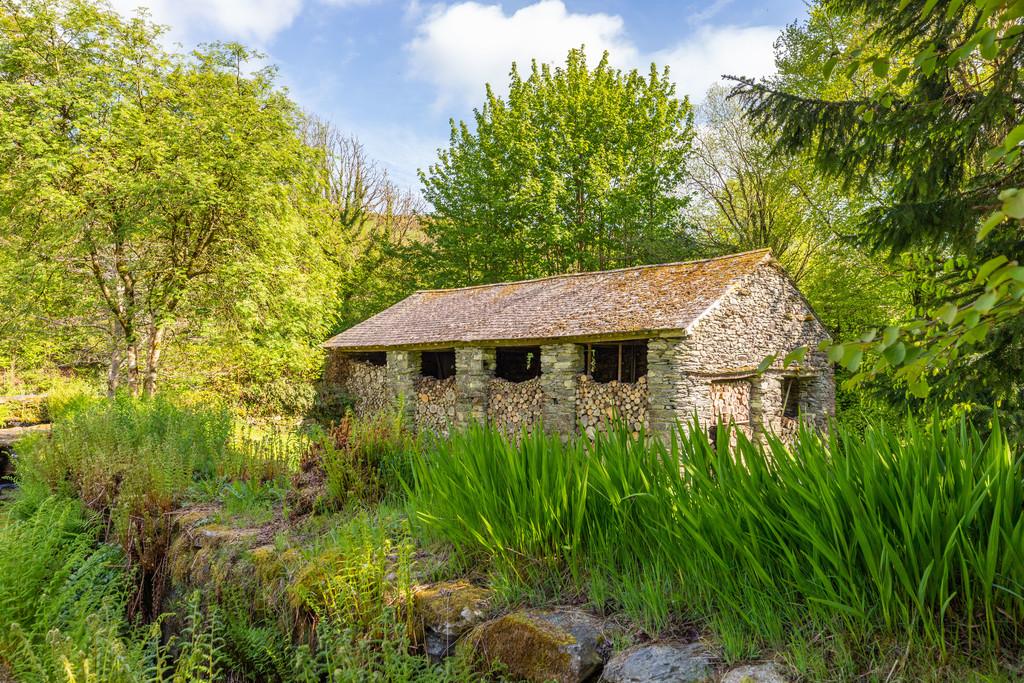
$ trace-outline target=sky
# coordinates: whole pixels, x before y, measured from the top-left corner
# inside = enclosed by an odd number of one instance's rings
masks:
[[[669,68],[678,92],[697,104],[722,74],[762,77],[774,72],[773,43],[784,26],[806,16],[805,0],[567,0],[431,2],[427,0],[112,0],[113,5],[127,16],[143,5],[154,20],[169,27],[166,41],[184,49],[213,40],[235,40],[261,51],[279,70],[280,82],[301,106],[358,138],[399,186],[418,189],[417,170],[433,163],[438,148],[447,145],[451,119],[468,119],[483,100],[485,83],[504,93],[511,62],[563,62],[569,49],[584,45],[590,60],[607,50],[613,66],[646,70],[652,62]]]

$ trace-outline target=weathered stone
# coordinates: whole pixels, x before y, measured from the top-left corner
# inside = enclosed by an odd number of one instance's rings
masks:
[[[456,362],[456,376],[457,396],[455,406],[455,422],[457,426],[464,427],[474,421],[482,422],[486,416],[488,396],[487,385],[494,374],[495,364],[495,348],[478,348],[459,348],[455,350]]]
[[[413,398],[415,391],[415,384],[421,373],[421,353],[413,351],[388,351],[386,356],[387,360],[386,371],[387,384],[390,389],[392,400],[397,401],[403,412],[403,416],[409,423],[413,422],[415,415],[415,402]]]
[[[576,427],[576,377],[584,370],[583,347],[577,344],[568,343],[541,346],[541,382],[545,399],[543,410],[543,423],[546,430],[564,434],[572,434]]]
[[[608,646],[600,621],[588,614],[574,610],[560,611],[525,611],[513,613],[480,625],[469,634],[467,641],[486,668],[499,663],[513,678],[533,682],[579,683],[586,680],[600,668],[603,660],[602,652]]]
[[[734,668],[723,675],[720,683],[787,683],[787,679],[773,662],[754,665],[747,665]]]
[[[492,591],[460,580],[418,587],[413,591],[414,613],[419,637],[427,654],[435,660],[450,655],[457,640],[473,627],[485,620],[490,607]]]
[[[682,683],[708,681],[712,672],[708,655],[704,648],[698,643],[685,644],[681,643],[654,643],[634,647],[626,650],[613,657],[605,666],[601,680],[607,683]]]

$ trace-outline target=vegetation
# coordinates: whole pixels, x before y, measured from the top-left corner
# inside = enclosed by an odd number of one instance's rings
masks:
[[[683,179],[692,135],[691,111],[688,101],[677,99],[671,79],[653,66],[647,78],[635,71],[624,73],[609,67],[607,54],[593,69],[588,69],[583,49],[571,51],[563,68],[534,64],[525,80],[513,64],[507,100],[497,96],[488,88],[485,104],[475,114],[473,125],[452,122],[450,146],[422,178],[425,199],[435,207],[425,223],[429,246],[419,262],[434,285],[498,282],[575,271],[596,270],[669,260],[689,252],[681,211],[687,199],[676,192]]]
[[[512,66],[507,97],[489,88],[470,122],[452,122],[450,143],[421,175],[423,198],[394,184],[353,137],[300,109],[245,46],[213,43],[186,55],[167,49],[163,29],[142,18],[126,20],[101,0],[0,0],[0,374],[2,394],[45,393],[30,422],[46,416],[54,430],[17,443],[17,492],[0,500],[0,678],[22,681],[453,681],[479,678],[468,658],[432,665],[419,654],[411,595],[416,583],[460,576],[492,587],[506,606],[574,603],[611,616],[640,638],[699,634],[725,661],[773,657],[807,680],[1011,680],[1024,668],[1024,506],[1020,230],[1024,216],[1021,3],[996,0],[819,0],[779,37],[776,76],[715,91],[694,111],[664,70],[619,71],[608,54],[589,67],[582,46],[559,65]],[[366,318],[420,286],[457,286],[726,253],[769,246],[795,278],[837,341],[826,348],[841,380],[836,426],[826,438],[803,432],[794,448],[681,428],[667,444],[619,431],[566,441],[537,432],[512,439],[480,426],[436,440],[414,434],[397,414],[342,418],[345,397],[315,394],[325,336]]]
[[[1020,465],[997,429],[986,440],[965,424],[943,430],[936,422],[908,425],[902,439],[883,426],[861,434],[839,429],[824,441],[806,432],[792,451],[773,438],[764,448],[737,434],[734,449],[723,426],[714,447],[701,429],[679,429],[669,446],[633,438],[629,430],[564,443],[556,436],[530,435],[519,446],[479,426],[442,443],[416,461],[416,489],[410,503],[416,527],[450,541],[467,559],[500,563],[500,570],[530,582],[537,578],[521,571],[533,563],[551,573],[567,572],[572,581],[584,581],[598,608],[613,604],[626,609],[654,632],[664,629],[671,614],[714,620],[729,657],[743,657],[759,646],[784,647],[793,626],[823,629],[839,637],[881,631],[942,650],[955,641],[993,651],[1016,642],[1024,603],[1019,593],[1024,493]]]

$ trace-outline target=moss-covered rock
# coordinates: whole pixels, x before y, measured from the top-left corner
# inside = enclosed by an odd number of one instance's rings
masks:
[[[427,654],[434,659],[443,658],[452,652],[455,642],[469,630],[487,619],[493,591],[479,587],[461,579],[413,588],[414,616],[418,642],[422,643]]]
[[[488,668],[503,667],[513,678],[534,682],[581,683],[601,668],[607,643],[601,622],[592,616],[578,610],[550,611],[531,610],[509,614],[476,627],[467,638],[467,642],[482,665]]]

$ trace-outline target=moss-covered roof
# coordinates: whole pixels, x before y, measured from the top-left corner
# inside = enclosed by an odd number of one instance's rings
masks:
[[[773,259],[769,250],[763,249],[713,259],[546,277],[532,280],[452,289],[420,291],[325,342],[326,347],[356,351],[395,348],[425,348],[565,339],[609,338],[685,329],[727,291],[732,283]]]

